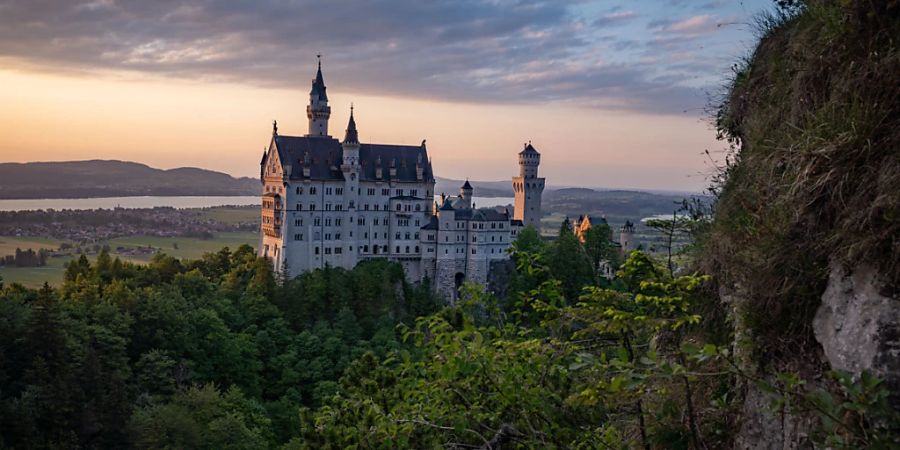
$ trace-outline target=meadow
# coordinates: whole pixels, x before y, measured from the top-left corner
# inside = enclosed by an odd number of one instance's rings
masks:
[[[160,252],[182,259],[197,259],[205,253],[217,251],[224,247],[235,249],[241,245],[246,244],[256,248],[259,238],[257,233],[249,232],[224,232],[215,234],[212,239],[206,239],[182,237],[131,236],[112,239],[108,242],[112,256],[138,263],[146,263],[155,253]],[[62,283],[66,263],[77,256],[68,255],[48,258],[46,267],[0,267],[0,276],[5,283],[15,282],[30,287],[39,287],[45,282],[55,287]],[[0,236],[0,255],[14,254],[17,248],[22,250],[57,249],[63,241],[50,238],[18,237]],[[233,211],[211,211],[210,214],[222,216],[221,220],[240,220],[240,208]],[[150,252],[138,254],[130,254],[134,249],[151,247]],[[94,259],[97,255],[89,255],[90,260]],[[116,251],[120,246],[122,251]]]

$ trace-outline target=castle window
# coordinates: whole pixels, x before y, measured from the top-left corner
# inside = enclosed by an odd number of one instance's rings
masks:
[[[472,240],[473,243],[476,242],[477,239],[475,235],[474,237],[473,235]]]
[[[364,232],[364,239],[368,239],[368,232]]]
[[[328,216],[325,220],[325,224],[326,226],[330,226],[332,222],[332,219],[329,217]]]
[[[396,246],[396,250],[395,253],[399,254],[400,252],[400,247],[398,246]]]
[[[296,194],[302,194],[303,190],[302,187],[298,186],[297,188],[296,186]]]
[[[331,249],[330,247],[326,247],[325,249],[325,253],[326,255],[331,254]]]
[[[337,226],[341,226],[341,222],[342,222],[341,218],[336,218],[335,221],[335,225]]]
[[[352,208],[356,207],[355,206],[355,201],[352,201],[352,199],[349,203],[349,207]]]
[[[495,240],[495,236],[491,236],[491,242],[494,242]]]
[[[315,218],[314,219],[314,226],[320,226],[321,224],[321,218],[317,217]]]
[[[294,236],[294,240],[297,241],[301,240],[300,237],[302,235],[298,234],[295,234]]]
[[[419,247],[417,246],[415,246],[415,253],[419,253]]]
[[[367,195],[375,195],[375,188],[368,188],[367,191]]]
[[[364,245],[363,248],[363,252],[367,253],[369,251],[368,249],[368,245]]]
[[[499,224],[499,229],[504,229],[504,224],[502,223]]]
[[[296,205],[296,210],[298,211],[302,211],[302,204],[298,203]]]
[[[417,194],[417,190],[415,189],[411,189],[410,191],[410,195],[412,196],[416,196]]]
[[[343,191],[343,188],[341,187],[339,187],[335,189],[335,194],[338,195],[342,195]]]
[[[326,211],[330,211],[331,210],[331,206],[333,206],[329,203],[326,203],[325,208]]]
[[[389,195],[389,189],[387,188],[383,188],[381,192],[382,195]]]
[[[398,203],[396,206],[396,211],[401,211],[402,205]]]
[[[309,191],[310,195],[312,195],[316,194],[317,190],[316,191],[316,187],[313,186],[312,188],[311,186]]]
[[[409,240],[410,238],[410,234],[411,233],[407,232],[405,234],[405,239]]]
[[[421,206],[420,204],[416,204],[415,209],[415,211],[420,212],[421,210]]]
[[[360,225],[365,225],[365,218],[363,217],[359,217],[357,220],[357,224]]]
[[[445,236],[445,242],[449,242],[449,236]]]
[[[311,211],[315,211],[316,210],[316,206],[315,203],[311,203],[313,204],[310,204],[309,210]]]
[[[379,206],[381,205],[378,204],[374,204],[374,210],[377,211],[379,210]]]
[[[405,253],[410,253],[410,248],[411,247],[407,246],[405,248]]]
[[[398,196],[402,196],[403,194],[403,190],[401,189],[396,189],[395,191],[395,195]]]
[[[368,211],[369,209],[369,204],[365,204],[364,207],[364,211]]]
[[[445,249],[445,254],[448,254],[448,249]]]
[[[302,226],[302,219],[295,219],[295,226]]]
[[[337,254],[342,254],[342,247],[335,247],[334,249],[334,253]]]
[[[406,212],[410,212],[411,210],[411,205],[405,205],[405,210]]]
[[[315,255],[319,255],[320,252],[319,247],[315,247],[314,249],[314,253]]]
[[[400,232],[396,232],[395,235],[395,239],[399,240],[401,237],[401,236]]]
[[[331,240],[331,236],[333,236],[329,233],[327,233],[326,232],[325,237],[326,242],[327,240]]]
[[[388,246],[386,245],[383,246],[383,251],[386,252],[388,252]]]
[[[335,240],[339,240],[341,239],[341,235],[340,233],[336,233],[335,236]]]
[[[415,221],[415,226],[418,227],[420,226],[420,221],[421,220],[417,219]]]
[[[414,239],[418,240],[419,238],[419,234],[417,231],[414,235]]]
[[[501,236],[499,236],[499,242],[503,242],[503,237]]]
[[[331,187],[327,187],[325,190],[325,194],[327,195],[331,195],[332,193],[332,189]]]
[[[373,221],[374,221],[374,225],[377,226],[379,224],[379,220],[378,218],[374,218]]]
[[[476,254],[476,249],[473,248],[471,251],[472,254]]]

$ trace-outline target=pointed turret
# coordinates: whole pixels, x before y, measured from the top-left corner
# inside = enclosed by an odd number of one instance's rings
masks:
[[[351,112],[348,123],[345,136],[343,143],[346,145],[349,144],[359,144],[358,134],[356,125],[354,117],[354,108],[351,104]]]
[[[472,208],[473,188],[467,178],[465,182],[460,189],[460,197],[462,200],[462,206],[465,208]]]
[[[312,82],[312,88],[310,92],[310,102],[307,108],[307,115],[309,122],[309,130],[307,136],[328,136],[328,122],[331,111],[328,102],[324,80],[321,68],[321,55],[316,55],[319,59],[317,73],[315,78]]]
[[[319,59],[318,62],[318,66],[316,76],[312,82],[312,86],[310,94],[311,96],[315,95],[321,101],[327,102],[328,100],[326,92],[326,88],[323,77],[321,67],[321,55],[317,55]]]

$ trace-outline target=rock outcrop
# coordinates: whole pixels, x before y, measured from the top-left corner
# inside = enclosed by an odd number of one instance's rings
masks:
[[[858,266],[849,271],[838,265],[831,269],[829,281],[813,323],[814,332],[832,369],[846,371],[856,375],[868,371],[884,381],[891,393],[892,404],[900,408],[900,301],[895,293],[886,292],[885,285],[871,266]]]

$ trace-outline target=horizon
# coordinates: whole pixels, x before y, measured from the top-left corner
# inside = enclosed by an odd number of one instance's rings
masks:
[[[515,155],[529,139],[544,156],[541,171],[552,185],[701,193],[713,168],[706,151],[718,159],[727,146],[717,141],[706,110],[727,82],[732,61],[755,43],[750,21],[769,4],[761,0],[750,2],[661,0],[653,5],[588,1],[575,4],[481,2],[393,3],[390,7],[365,10],[371,21],[354,21],[350,35],[330,32],[352,5],[341,2],[322,5],[316,15],[265,1],[247,9],[240,6],[135,5],[100,0],[73,4],[51,1],[46,13],[38,14],[31,4],[15,1],[4,6],[0,46],[0,101],[9,106],[0,111],[0,149],[4,163],[103,159],[133,161],[157,168],[195,167],[223,172],[236,177],[256,177],[259,156],[270,135],[272,119],[278,121],[281,134],[304,135],[308,83],[315,73],[315,55],[320,53],[331,107],[330,134],[340,140],[353,102],[361,141],[418,145],[425,138],[438,176],[452,179],[505,180],[516,173]],[[298,31],[296,21],[276,20],[267,31],[255,30],[254,21],[283,18],[299,19],[309,30]]]

